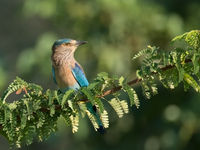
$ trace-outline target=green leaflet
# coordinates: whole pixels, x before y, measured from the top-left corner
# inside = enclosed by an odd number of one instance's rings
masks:
[[[185,72],[183,68],[179,68],[178,70],[179,76],[179,83],[183,80],[184,76],[184,72]]]
[[[187,92],[190,88],[190,86],[184,79],[183,83],[184,87],[184,91]]]
[[[90,120],[95,130],[96,130],[96,132],[99,127],[94,116],[87,110],[86,111],[86,112],[88,116],[88,117]]]
[[[72,132],[74,133],[78,131],[79,121],[79,115],[76,113],[75,115],[71,115],[70,117],[72,128]]]
[[[171,41],[174,42],[178,40],[186,39],[184,38],[186,37],[188,33],[189,32],[185,33],[181,35],[179,35],[173,38]]]
[[[36,126],[38,128],[40,128],[44,125],[45,121],[45,117],[44,113],[40,112],[37,113],[38,118],[38,122]]]
[[[84,103],[78,103],[80,110],[80,112],[83,118],[84,118],[87,110],[86,104]]]
[[[184,75],[184,68],[182,66],[181,55],[179,51],[179,49],[176,50],[178,51],[175,51],[171,52],[171,53],[173,60],[174,64],[176,67],[178,71],[179,77],[179,81],[178,79],[179,84],[183,79]]]
[[[119,100],[115,98],[111,99],[111,101],[109,101],[110,104],[113,108],[117,114],[119,118],[123,117],[124,113]]]
[[[186,73],[184,75],[184,79],[192,88],[193,86],[193,88],[196,92],[200,92],[200,87],[196,81],[193,77]]]
[[[133,88],[128,85],[124,85],[123,89],[125,90],[125,93],[126,91],[128,95],[130,100],[130,106],[131,106],[135,105],[138,109],[140,105],[139,99],[136,92]]]
[[[71,119],[70,118],[71,114],[67,113],[63,113],[62,115],[64,119],[67,126],[71,126]]]
[[[98,74],[96,80],[105,81],[109,79],[108,74],[109,73],[103,72],[102,72]]]
[[[133,88],[126,83],[125,84],[125,80],[124,77],[120,77],[119,80],[119,85],[123,87],[121,88],[128,94],[130,101],[130,106],[133,106],[135,104],[138,109],[140,104],[140,103],[136,92]]]
[[[148,84],[144,82],[142,82],[142,86],[143,94],[147,99],[149,99],[151,98],[151,93],[150,88]]]
[[[4,114],[1,110],[0,112],[0,124],[3,124],[4,122]]]
[[[108,128],[109,126],[109,121],[108,114],[106,110],[104,110],[101,114],[100,112],[100,117],[105,128]]]
[[[155,83],[151,83],[151,91],[153,95],[159,94],[158,93],[158,89],[156,84]]]
[[[32,103],[32,99],[30,98],[26,98],[28,99],[24,99],[24,104],[26,105],[28,117],[28,120],[30,120],[32,116],[33,112],[33,108],[32,105],[33,107]]]
[[[123,86],[125,78],[124,80],[124,77],[121,76],[119,79],[119,85],[122,86]]]
[[[174,42],[178,40],[183,40],[189,44],[191,46],[195,48],[193,49],[198,49],[200,46],[200,31],[198,30],[192,30],[192,31],[184,33],[184,34],[177,36],[171,40],[173,41],[171,42]]]
[[[125,114],[129,113],[128,104],[126,100],[122,100],[121,99],[120,104]]]
[[[200,61],[199,63],[200,59],[200,55],[196,53],[195,53],[192,58],[192,60],[194,68],[194,72],[196,75],[199,71],[200,65],[199,67]]]
[[[88,89],[84,87],[84,88],[81,89],[82,93],[83,92],[93,105],[95,105],[95,98],[92,92],[88,90]]]
[[[109,101],[110,104],[113,108],[117,114],[119,118],[122,118],[124,114],[128,113],[128,105],[126,101],[121,101],[117,98],[114,98]]]
[[[144,55],[150,51],[151,50],[147,48],[145,49],[144,49],[140,51],[136,54],[133,56],[132,60],[138,59],[137,58],[142,56],[143,55]]]
[[[94,82],[90,84],[89,83],[88,89],[92,90],[93,89],[98,88],[96,87],[100,84],[98,82]]]
[[[52,118],[55,113],[55,105],[51,105],[50,108],[50,115]]]
[[[195,30],[188,32],[186,36],[185,35],[185,40],[189,45],[195,47],[193,48],[198,49],[200,46],[200,31],[198,30]]]
[[[134,56],[132,59],[133,60],[137,59],[138,57],[145,56],[146,59],[145,59],[147,62],[148,55],[153,55],[153,56],[157,54],[156,51],[157,53],[158,48],[154,46],[153,47],[149,45],[148,44],[147,48],[140,51],[136,54]]]
[[[69,90],[66,92],[65,93],[62,98],[61,102],[61,106],[64,107],[69,97],[74,91],[75,90]]]
[[[36,131],[35,133],[36,129],[34,125],[30,126],[29,125],[25,131],[24,137],[26,140],[25,141],[27,145],[30,145],[33,141],[34,137],[36,133]]]

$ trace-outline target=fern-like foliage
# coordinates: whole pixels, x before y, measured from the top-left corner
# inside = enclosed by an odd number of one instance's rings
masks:
[[[88,117],[93,125],[95,130],[98,128],[97,121],[94,115],[89,112],[86,105],[89,102],[97,107],[97,112],[101,119],[105,128],[109,128],[109,116],[106,110],[105,104],[107,103],[111,106],[118,116],[120,118],[129,112],[129,106],[135,106],[139,109],[140,103],[137,93],[133,87],[134,84],[138,83],[141,87],[143,91],[143,94],[148,100],[154,95],[159,93],[157,88],[158,80],[165,88],[173,89],[183,82],[185,92],[191,87],[197,92],[200,92],[200,88],[199,83],[200,75],[199,71],[200,67],[200,31],[194,30],[195,31],[188,32],[174,38],[171,42],[181,41],[186,45],[177,47],[170,51],[161,51],[158,47],[150,46],[136,54],[133,58],[134,60],[142,56],[144,57],[141,67],[136,71],[137,79],[127,82],[124,77],[111,77],[106,73],[100,73],[88,87],[84,87],[77,91],[70,90],[63,94],[58,91],[48,90],[44,91],[41,86],[27,82],[18,77],[10,84],[0,99],[0,134],[6,137],[12,146],[21,147],[22,143],[28,145],[32,143],[34,139],[38,139],[40,141],[47,139],[49,135],[57,130],[57,121],[59,117],[63,117],[65,119],[66,125],[71,127],[73,133],[78,131],[80,117]],[[22,97],[10,103],[6,101],[12,93],[20,95]],[[122,92],[126,93],[130,100],[122,100],[120,96]],[[112,95],[112,99],[105,98],[106,95]]]

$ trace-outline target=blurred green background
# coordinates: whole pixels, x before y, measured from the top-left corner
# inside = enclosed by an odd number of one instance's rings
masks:
[[[61,38],[71,38],[81,40],[86,40],[90,43],[79,48],[76,53],[76,57],[85,69],[89,81],[93,80],[98,72],[107,72],[111,75],[122,75],[130,79],[135,78],[135,71],[139,67],[140,61],[132,62],[131,57],[138,51],[144,48],[148,45],[155,45],[166,50],[172,48],[168,41],[177,35],[193,29],[200,29],[200,4],[199,0],[99,0],[16,0],[0,0],[0,91],[1,96],[8,84],[18,75],[27,81],[42,85],[45,89],[49,88],[56,89],[51,76],[51,63],[50,59],[51,51],[51,47],[54,41]],[[117,119],[117,116],[113,112],[109,110],[111,124],[105,135],[100,135],[94,131],[92,126],[87,119],[82,119],[78,133],[72,134],[70,128],[67,128],[63,120],[59,120],[58,124],[59,130],[46,141],[41,143],[35,142],[30,147],[25,146],[20,149],[25,150],[45,149],[50,150],[126,150],[175,150],[179,149],[188,150],[200,148],[200,101],[200,97],[192,91],[184,93],[182,86],[172,91],[160,87],[158,95],[147,101],[140,93],[140,98],[142,102],[140,109],[132,108],[130,114],[121,119]],[[0,137],[0,150],[5,150],[9,149],[9,143],[2,137]],[[141,93],[141,89],[136,86],[136,92]]]

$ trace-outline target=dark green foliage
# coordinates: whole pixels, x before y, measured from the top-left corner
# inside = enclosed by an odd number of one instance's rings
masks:
[[[149,46],[144,50],[141,51],[132,58],[135,59],[143,55],[144,57],[142,64],[139,70],[137,70],[137,79],[128,83],[124,77],[109,77],[107,73],[100,73],[88,87],[84,87],[77,91],[70,90],[63,94],[58,91],[48,90],[44,91],[40,86],[32,83],[29,83],[17,77],[8,87],[4,94],[0,99],[0,133],[8,139],[11,145],[19,147],[24,143],[28,145],[32,143],[34,139],[42,141],[48,138],[50,134],[51,134],[57,130],[57,119],[62,116],[65,120],[67,125],[72,127],[72,131],[73,133],[78,131],[79,123],[79,118],[87,115],[92,123],[96,131],[98,126],[94,115],[87,110],[86,103],[90,102],[97,107],[97,111],[102,121],[105,128],[108,128],[109,124],[108,114],[105,107],[105,102],[108,102],[119,117],[122,117],[129,112],[128,103],[132,106],[139,108],[140,102],[136,92],[133,88],[132,85],[139,83],[142,88],[144,96],[149,99],[154,95],[158,93],[157,86],[157,81],[160,81],[164,87],[173,89],[181,83],[184,83],[184,90],[187,91],[191,87],[198,93],[200,90],[199,82],[195,79],[200,79],[199,67],[200,55],[200,31],[195,30],[176,37],[172,41],[183,40],[187,46],[181,47],[176,47],[169,52],[163,51],[156,47]],[[21,98],[10,103],[6,102],[8,96],[13,93],[20,94]],[[127,94],[130,100],[129,101],[120,99],[121,90]],[[105,98],[108,94],[112,95],[112,99]]]

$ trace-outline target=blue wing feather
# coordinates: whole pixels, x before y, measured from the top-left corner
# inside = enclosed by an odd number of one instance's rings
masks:
[[[55,75],[55,70],[53,66],[52,67],[52,73],[54,82],[57,84],[56,78]]]
[[[75,62],[75,66],[76,67],[72,68],[72,71],[73,75],[78,83],[81,87],[88,86],[89,84],[89,83],[83,71],[80,66],[76,63]]]

